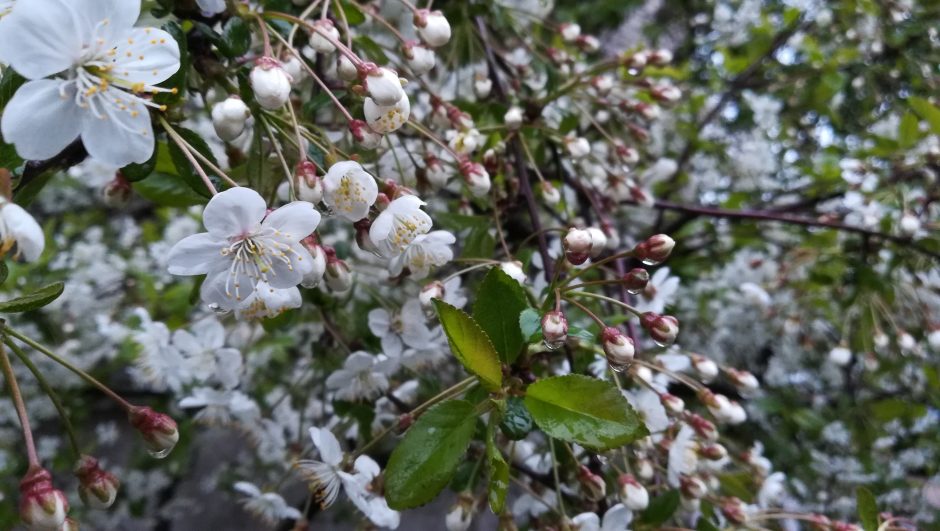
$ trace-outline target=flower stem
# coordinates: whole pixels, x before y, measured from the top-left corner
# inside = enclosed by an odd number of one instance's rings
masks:
[[[14,337],[38,351],[49,357],[61,365],[68,369],[112,399],[120,405],[125,410],[131,410],[134,406],[125,400],[104,384],[83,370],[54,353],[49,349],[28,337],[7,326],[5,329],[6,334]]]
[[[580,296],[604,300],[622,307],[639,317],[643,313],[636,308],[622,301],[603,295],[589,292],[579,291],[568,291],[566,295],[573,296]]]
[[[188,146],[182,138],[168,123],[162,116],[157,117],[169,136],[177,145],[183,153],[194,169],[201,178],[212,195],[218,195],[217,190],[204,170],[200,165],[191,152]]]
[[[30,371],[36,379],[40,387],[49,398],[56,410],[61,420],[67,434],[71,447],[76,458],[80,457],[81,453],[73,427],[58,395],[34,363],[29,358],[27,354],[8,337],[4,335],[3,341],[10,349]]]
[[[0,364],[9,388],[10,394],[20,422],[27,453],[28,463],[31,468],[40,466],[40,462],[38,458],[28,417],[21,393],[6,351],[4,347],[0,344]]]

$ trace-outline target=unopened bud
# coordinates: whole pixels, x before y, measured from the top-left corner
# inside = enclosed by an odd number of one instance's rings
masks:
[[[517,129],[522,125],[524,117],[523,109],[517,106],[513,106],[506,112],[503,119],[506,127],[511,130]]]
[[[563,239],[563,244],[567,260],[574,265],[582,265],[590,256],[592,241],[591,234],[586,230],[571,228]]]
[[[564,41],[569,42],[573,42],[579,37],[581,33],[581,29],[579,25],[575,23],[562,23],[559,28],[561,35]]]
[[[664,49],[661,49],[650,52],[648,56],[648,62],[655,65],[659,66],[663,66],[668,64],[672,62],[673,58],[673,53],[669,50]]]
[[[340,33],[334,25],[332,20],[325,18],[313,22],[309,41],[309,45],[317,52],[323,54],[328,54],[333,53],[336,49],[334,42],[338,41],[340,37]]]
[[[751,392],[759,389],[760,384],[756,377],[748,371],[729,368],[726,373],[733,384],[742,392]]]
[[[637,461],[635,469],[638,477],[644,480],[651,480],[654,476],[655,472],[654,467],[650,459],[646,458],[642,458]]]
[[[569,135],[563,138],[563,142],[570,156],[575,159],[582,158],[590,154],[591,150],[591,146],[587,139],[581,137],[577,137]]]
[[[568,327],[568,323],[564,314],[559,311],[551,311],[544,314],[541,321],[543,339],[547,348],[554,349],[559,347],[567,341]]]
[[[445,517],[445,524],[447,531],[466,531],[471,525],[474,513],[475,500],[472,494],[464,492],[459,495],[455,504],[451,506]]]
[[[150,455],[159,459],[166,457],[173,449],[179,439],[179,434],[176,422],[169,416],[155,411],[148,407],[132,407],[129,412],[129,420],[132,426],[139,432]]]
[[[64,493],[53,486],[51,474],[46,470],[37,466],[31,466],[20,483],[20,492],[19,511],[21,520],[30,530],[57,531],[64,525],[69,507]]]
[[[705,382],[709,382],[715,379],[719,373],[719,369],[716,363],[709,358],[694,353],[689,355],[690,361],[694,370],[698,373],[700,379]]]
[[[637,294],[645,289],[650,279],[650,276],[648,271],[642,268],[635,268],[624,274],[622,280],[625,289],[632,294]]]
[[[327,265],[324,277],[327,288],[331,291],[340,293],[348,291],[352,285],[352,275],[351,270],[346,262],[336,257],[335,253],[327,253]]]
[[[105,204],[111,207],[121,207],[126,205],[129,201],[133,191],[130,183],[119,170],[113,179],[106,184],[102,190],[103,197]]]
[[[620,493],[621,499],[626,507],[632,511],[640,511],[646,509],[649,504],[649,495],[645,487],[636,480],[634,476],[628,474],[624,474],[619,477],[618,481],[620,485]]]
[[[667,235],[663,234],[657,234],[649,238],[635,247],[633,251],[634,257],[640,260],[647,265],[657,265],[665,261],[670,255],[675,245],[675,241]]]
[[[79,496],[86,505],[94,509],[105,509],[111,506],[116,498],[120,482],[114,475],[100,468],[98,460],[88,455],[82,455],[76,467],[75,473],[80,483],[78,488]]]
[[[308,160],[304,160],[297,165],[295,174],[296,176],[296,195],[299,200],[317,204],[322,200],[323,194],[322,180],[317,175],[317,169],[316,164]]]
[[[651,312],[647,312],[641,315],[641,324],[656,344],[660,346],[667,346],[673,344],[679,332],[679,322],[674,316],[664,316]]]
[[[265,56],[256,60],[256,64],[250,74],[250,82],[255,98],[262,107],[268,110],[276,110],[283,106],[288,100],[291,89],[291,79],[278,60],[272,57]]]
[[[322,280],[325,274],[327,263],[327,255],[323,249],[313,239],[309,237],[303,241],[304,246],[310,254],[312,259],[312,264],[305,273],[301,283],[304,288],[312,288],[317,286]]]
[[[578,480],[587,499],[594,501],[602,500],[606,495],[606,484],[603,477],[592,472],[588,467],[581,465],[577,475]]]
[[[464,179],[472,195],[476,197],[481,197],[489,193],[492,184],[489,174],[483,166],[479,163],[465,161],[460,166],[460,172]]]
[[[675,415],[681,414],[684,410],[685,405],[682,399],[669,393],[660,393],[660,399],[662,404],[666,410]]]
[[[249,108],[241,98],[233,95],[218,103],[212,107],[211,116],[214,129],[219,138],[227,142],[235,140],[245,129],[250,113]]]
[[[422,307],[427,310],[433,308],[433,299],[443,299],[445,292],[444,284],[440,281],[433,281],[423,286],[419,294],[419,301]]]
[[[714,423],[697,414],[692,413],[687,416],[686,421],[701,438],[707,441],[713,442],[718,441],[719,433]]]
[[[608,242],[607,236],[601,228],[593,227],[589,227],[587,230],[591,238],[590,255],[593,259],[598,256],[607,248]]]
[[[720,444],[716,443],[714,444],[706,445],[699,447],[699,455],[709,460],[716,461],[724,459],[728,454],[727,448]]]
[[[370,230],[372,223],[368,218],[363,218],[353,224],[356,231],[355,238],[356,242],[360,249],[377,255],[381,255],[377,247],[370,237]]]
[[[543,181],[540,183],[541,187],[541,195],[546,204],[552,206],[559,204],[561,200],[561,194],[557,187],[555,187],[550,181]]]
[[[720,509],[723,515],[730,521],[736,524],[746,524],[748,520],[747,508],[744,502],[738,498],[734,497],[721,499]]]
[[[613,370],[620,372],[624,370],[632,363],[635,353],[635,348],[633,340],[614,327],[605,327],[601,334],[601,342],[608,362]]]
[[[684,475],[680,477],[680,491],[683,497],[694,499],[701,499],[707,494],[708,490],[704,481],[696,476]]]
[[[448,21],[441,11],[430,11],[426,9],[420,9],[415,13],[414,22],[416,31],[422,40],[430,47],[440,47],[448,43],[451,37],[451,28]]]
[[[361,145],[364,149],[373,149],[379,146],[383,137],[379,134],[371,129],[366,122],[362,120],[354,119],[349,122],[349,129],[355,141]]]

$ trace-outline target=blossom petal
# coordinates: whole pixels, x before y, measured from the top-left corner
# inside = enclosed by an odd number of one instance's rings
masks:
[[[622,504],[618,503],[608,509],[603,518],[601,527],[601,531],[626,531],[633,518],[633,512]]]
[[[142,163],[147,161],[153,153],[155,144],[153,131],[149,113],[144,105],[127,93],[117,89],[109,88],[93,99],[90,105],[97,106],[99,116],[92,112],[85,113],[82,129],[82,140],[90,155],[101,162],[121,167],[131,163]],[[102,101],[106,99],[113,101]]]
[[[219,193],[210,200],[203,212],[203,221],[206,228],[212,234],[226,238],[250,232],[256,228],[266,213],[266,204],[263,198],[254,190],[244,187],[235,187]]]
[[[310,427],[309,433],[312,440],[319,452],[322,460],[326,463],[335,466],[342,462],[343,454],[339,442],[333,433],[327,429],[322,428]]]
[[[270,228],[279,232],[281,237],[291,241],[299,241],[308,236],[315,231],[320,221],[321,216],[311,203],[303,201],[295,201],[275,210],[265,218],[262,224],[262,228]]]
[[[304,275],[305,267],[301,265],[303,260],[313,261],[308,251],[298,243],[291,244],[289,250],[284,251],[286,260],[282,260],[280,256],[271,256],[271,267],[264,272],[267,276],[266,280],[272,288],[281,289],[286,289],[296,287],[302,280]],[[265,242],[267,248],[274,249],[271,245],[269,240]]]
[[[0,123],[0,129],[6,141],[15,145],[18,154],[25,159],[40,160],[51,158],[60,152],[80,135],[82,124],[82,111],[67,94],[65,98],[61,97],[60,90],[66,82],[59,80],[37,80],[28,82],[19,88],[4,109]],[[5,21],[4,26],[10,25],[9,21]]]
[[[209,233],[199,233],[185,238],[176,243],[170,250],[167,261],[169,273],[176,275],[198,275],[208,273],[222,258],[220,252],[226,242]]]
[[[41,256],[45,243],[45,236],[41,227],[29,213],[21,207],[13,203],[3,203],[0,207],[3,222],[6,226],[10,236],[16,241],[17,253],[22,255],[26,261],[33,262]]]
[[[166,80],[180,69],[180,52],[176,40],[168,33],[162,30],[153,28],[132,28],[115,39],[113,53],[109,52],[114,76],[130,85],[140,83],[151,86]]]
[[[69,3],[73,6],[72,11],[74,16],[84,24],[83,32],[89,40],[85,45],[91,45],[90,38],[94,36],[109,42],[135,24],[140,14],[140,2],[124,0],[63,0],[63,3]]]
[[[0,49],[4,50],[4,59],[20,74],[29,79],[40,79],[66,70],[77,63],[82,53],[85,28],[77,19],[69,0],[31,0],[17,2],[12,12],[4,18],[4,23],[0,28]]]

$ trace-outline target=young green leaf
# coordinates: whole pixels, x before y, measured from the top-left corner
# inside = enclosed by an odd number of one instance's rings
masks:
[[[502,371],[497,353],[490,339],[474,319],[461,310],[442,301],[435,299],[434,304],[453,353],[468,371],[480,377],[484,385],[491,389],[498,389],[502,383]]]
[[[878,528],[878,511],[875,498],[871,491],[864,487],[858,487],[856,491],[857,505],[857,510],[860,522],[864,531],[876,531]]]
[[[648,435],[648,429],[617,388],[611,383],[581,375],[571,374],[539,380],[528,387],[524,403],[539,428],[552,437],[594,449],[609,449],[618,447]]]
[[[938,108],[929,101],[923,98],[911,96],[908,101],[912,109],[922,118],[927,121],[930,126],[931,131],[935,134],[940,134],[940,108]]]
[[[61,281],[46,286],[32,293],[6,301],[0,303],[0,313],[17,313],[35,310],[45,306],[52,302],[60,296],[64,289],[64,285]]]
[[[651,499],[649,505],[640,516],[639,520],[643,523],[655,528],[666,522],[675,512],[678,508],[680,503],[680,493],[676,490],[670,490],[663,494]]]
[[[487,429],[486,450],[487,460],[487,467],[489,475],[488,494],[488,503],[494,514],[499,514],[504,510],[509,484],[509,467],[495,443],[495,426],[498,422],[498,415],[493,411]]]
[[[476,294],[476,301],[473,306],[473,317],[491,340],[503,362],[512,363],[518,355],[524,343],[524,339],[519,324],[520,315],[528,306],[525,294],[520,284],[499,268],[494,266],[485,276]]]
[[[527,342],[531,342],[539,340],[541,337],[541,319],[539,313],[535,309],[527,308],[519,315],[519,325],[523,336]]]
[[[391,508],[399,510],[416,507],[430,501],[448,484],[465,453],[474,432],[477,419],[474,413],[474,406],[467,401],[451,400],[436,405],[423,414],[407,432],[390,457],[385,474],[385,490],[388,503]]]

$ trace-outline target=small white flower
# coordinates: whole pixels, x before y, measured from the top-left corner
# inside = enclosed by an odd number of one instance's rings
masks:
[[[372,98],[366,98],[364,102],[363,111],[366,121],[371,129],[377,133],[382,134],[386,134],[394,131],[402,127],[407,121],[410,115],[410,101],[407,95],[403,94],[401,99],[393,105],[384,106],[376,104]]]
[[[581,513],[572,518],[572,522],[578,531],[622,531],[628,529],[633,517],[632,511],[622,504],[617,504],[610,507],[604,514],[602,519],[598,517],[596,513],[590,512]]]
[[[585,157],[591,153],[591,146],[587,139],[568,135],[563,140],[566,148],[570,156],[576,159]]]
[[[104,2],[97,0],[74,0],[65,5],[56,0],[19,1],[0,26],[0,49],[12,68],[29,81],[19,88],[4,110],[0,127],[5,140],[14,144],[19,154],[25,159],[49,159],[79,137],[93,158],[117,166],[147,161],[154,151],[154,137],[148,108],[162,108],[147,96],[172,90],[155,87],[180,69],[180,56],[177,42],[167,32],[153,28],[133,28],[140,11],[140,1]],[[62,73],[65,77],[45,78]]]
[[[694,429],[684,423],[682,427],[670,446],[668,456],[667,478],[670,486],[675,487],[679,487],[679,479],[681,475],[689,474],[693,474],[698,464],[697,443],[694,439],[695,433]]]
[[[250,111],[247,105],[238,96],[231,96],[220,102],[214,105],[211,112],[212,122],[217,135],[224,141],[232,141],[242,134],[245,129],[248,120],[250,116]]]
[[[378,188],[374,178],[362,168],[360,164],[354,161],[341,161],[332,165],[323,179],[324,194],[323,201],[335,214],[352,222],[357,221],[366,217],[370,208],[375,202],[378,195]]]
[[[462,131],[452,130],[447,131],[446,135],[449,141],[448,143],[449,147],[459,154],[464,155],[472,153],[485,143],[485,138],[476,128],[470,128]]]
[[[658,395],[649,389],[644,388],[639,391],[634,393],[627,391],[622,392],[628,401],[640,415],[651,434],[659,433],[664,431],[668,428],[670,423],[665,409]]]
[[[141,349],[136,362],[141,378],[157,390],[169,389],[178,392],[183,386],[192,380],[192,375],[182,355],[176,347],[171,344],[171,333],[164,323],[151,320],[148,314],[140,308],[136,313],[141,320],[140,329],[132,334],[133,341],[140,345]]]
[[[420,303],[419,299],[410,299],[402,308],[400,312],[391,313],[382,308],[371,310],[368,315],[368,325],[371,332],[381,340],[383,353],[390,357],[400,357],[406,344],[410,348],[421,349],[428,347],[432,336],[430,328],[426,325],[426,318]]]
[[[389,384],[387,376],[383,371],[387,364],[380,361],[376,356],[362,351],[358,351],[349,355],[344,363],[343,368],[334,372],[327,378],[326,383],[328,389],[335,391],[336,397],[341,400],[355,401],[361,399],[372,399],[385,392],[388,388]]]
[[[485,76],[477,76],[474,81],[474,93],[479,99],[483,99],[487,97],[490,93],[492,89],[492,80]]]
[[[320,19],[314,22],[309,41],[310,46],[317,52],[323,54],[331,54],[337,49],[332,42],[340,40],[340,35],[339,31],[334,25],[332,20],[328,19]]]
[[[579,25],[575,23],[565,23],[561,25],[560,29],[563,40],[567,42],[572,42],[576,40],[581,34],[581,29]]]
[[[247,497],[240,501],[245,509],[260,519],[267,525],[272,526],[285,519],[298,520],[302,518],[302,513],[295,508],[288,505],[281,495],[275,492],[263,492],[256,486],[249,482],[241,481],[234,484],[234,489]]]
[[[522,125],[524,117],[523,109],[517,106],[512,106],[505,114],[503,119],[505,124],[508,129],[513,130],[518,129]]]
[[[189,331],[180,328],[174,332],[172,338],[172,343],[180,352],[186,361],[192,375],[196,380],[207,381],[213,377],[228,390],[237,386],[242,368],[242,356],[237,349],[225,347],[225,330],[221,323],[215,317],[207,317],[193,324]]]
[[[447,231],[439,230],[419,235],[411,241],[401,254],[392,259],[389,265],[389,271],[394,276],[399,275],[406,266],[414,279],[423,279],[428,275],[432,267],[441,267],[453,259],[453,251],[451,247],[456,241],[455,235]]]
[[[180,400],[179,404],[182,409],[199,409],[195,416],[196,420],[205,424],[215,426],[229,425],[234,421],[242,421],[252,418],[258,406],[245,394],[236,390],[219,390],[207,387],[198,387],[191,390],[191,394]]]
[[[284,69],[279,61],[271,57],[261,57],[256,63],[250,74],[250,82],[255,98],[264,109],[271,110],[277,110],[288,101],[291,89],[291,79],[289,75]]]
[[[384,106],[392,106],[399,102],[405,94],[398,74],[393,70],[383,67],[378,67],[367,75],[363,82],[367,91],[376,104]]]
[[[434,48],[443,46],[451,39],[451,28],[448,21],[441,11],[428,12],[424,10],[415,17],[416,27],[416,31],[423,41],[429,46]]]
[[[848,348],[841,346],[837,346],[829,351],[828,358],[830,362],[838,366],[844,366],[849,364],[852,359],[852,353]]]
[[[387,257],[392,257],[401,254],[412,241],[418,236],[426,233],[431,229],[432,223],[431,217],[420,208],[426,203],[416,196],[412,195],[403,195],[390,203],[374,220],[369,231],[369,237],[381,255]]]
[[[295,287],[314,264],[308,250],[299,242],[315,230],[320,220],[320,215],[310,203],[300,201],[291,203],[267,214],[265,201],[256,191],[243,187],[236,187],[215,195],[204,209],[203,220],[208,232],[187,237],[175,244],[168,255],[168,271],[175,275],[208,275],[201,287],[202,301],[223,310],[233,310],[254,293],[260,281],[267,282],[272,288],[283,289]]]
[[[45,243],[44,234],[40,226],[31,215],[18,205],[0,197],[0,258],[6,255],[11,249],[16,248],[13,258],[21,257],[28,262],[35,262],[43,252]]]

